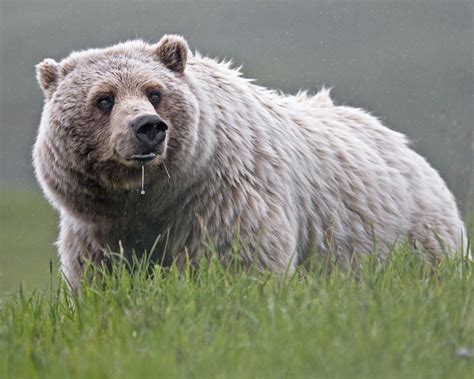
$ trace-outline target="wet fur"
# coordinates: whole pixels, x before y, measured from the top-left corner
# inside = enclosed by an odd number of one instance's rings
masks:
[[[382,258],[394,243],[408,238],[417,241],[433,258],[443,257],[441,242],[448,253],[460,250],[464,229],[453,196],[437,172],[419,155],[410,148],[405,137],[383,126],[375,117],[360,109],[334,105],[326,89],[315,95],[286,96],[256,85],[225,63],[191,53],[182,37],[166,36],[158,44],[152,45],[139,41],[132,41],[106,48],[75,52],[59,63],[47,59],[38,66],[38,79],[45,93],[46,100],[34,153],[36,174],[47,197],[60,214],[61,223],[58,247],[64,274],[74,287],[78,286],[83,258],[99,261],[104,258],[104,249],[119,250],[119,240],[128,254],[150,248],[157,236],[161,235],[157,258],[167,263],[186,254],[193,262],[211,240],[224,262],[231,252],[234,241],[238,235],[242,260],[276,272],[293,269],[314,251],[323,256],[331,252],[343,263],[350,262],[354,256],[374,250],[374,235]],[[163,85],[162,104],[155,110],[169,125],[165,155],[145,169],[146,195],[140,195],[140,167],[128,165],[115,153],[134,148],[126,127],[127,120],[138,113],[155,111],[137,94],[149,81]],[[103,91],[103,77],[120,92],[120,103],[109,118],[97,113],[91,104],[93,93]]]

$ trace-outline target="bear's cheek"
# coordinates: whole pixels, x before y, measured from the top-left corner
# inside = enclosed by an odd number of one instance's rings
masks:
[[[195,158],[196,148],[199,142],[200,138],[198,124],[198,119],[185,113],[175,115],[177,117],[170,117],[170,126],[167,138],[167,157],[171,160],[175,161],[192,160]],[[203,140],[200,142],[205,143]]]
[[[188,156],[193,153],[196,144],[199,138],[198,123],[199,125],[199,109],[194,96],[190,94],[188,99],[184,99],[183,96],[175,96],[171,98],[164,104],[162,112],[158,112],[168,124],[169,128],[168,132],[167,145],[169,149],[170,158],[178,159],[180,155],[184,155]]]

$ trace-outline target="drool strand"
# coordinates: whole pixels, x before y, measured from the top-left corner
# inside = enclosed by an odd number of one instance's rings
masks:
[[[168,177],[168,179],[170,179],[170,175],[166,166],[165,162],[163,162],[163,165],[165,170]]]
[[[141,179],[141,195],[144,195],[145,194],[144,185],[144,166],[142,163],[141,168],[141,174],[142,172]]]

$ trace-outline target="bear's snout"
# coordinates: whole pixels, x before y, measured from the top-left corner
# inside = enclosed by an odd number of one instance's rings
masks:
[[[137,116],[130,122],[130,127],[133,131],[136,137],[147,151],[148,152],[157,152],[159,145],[164,141],[168,127],[166,123],[157,115],[146,114]]]

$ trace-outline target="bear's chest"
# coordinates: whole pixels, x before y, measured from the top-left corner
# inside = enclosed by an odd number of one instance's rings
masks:
[[[114,253],[123,251],[125,257],[140,257],[150,254],[153,261],[167,265],[172,262],[172,258],[183,251],[195,251],[201,244],[202,236],[199,219],[195,214],[203,214],[194,208],[191,202],[180,199],[164,202],[163,199],[145,195],[144,197],[138,196],[132,198],[131,196],[121,203],[121,212],[114,220],[107,225],[108,230],[103,234],[102,245],[110,248]],[[157,192],[150,189],[147,195]]]
[[[148,207],[136,202],[124,202],[122,205],[122,212],[109,223],[108,227],[103,229],[99,226],[102,231],[102,241],[101,245],[109,248],[112,252],[117,253],[123,252],[125,256],[129,257],[133,256],[140,257],[149,253],[158,254],[157,250],[161,247],[160,242],[163,238],[163,230],[167,228],[159,222],[160,218],[154,215],[154,212]]]

